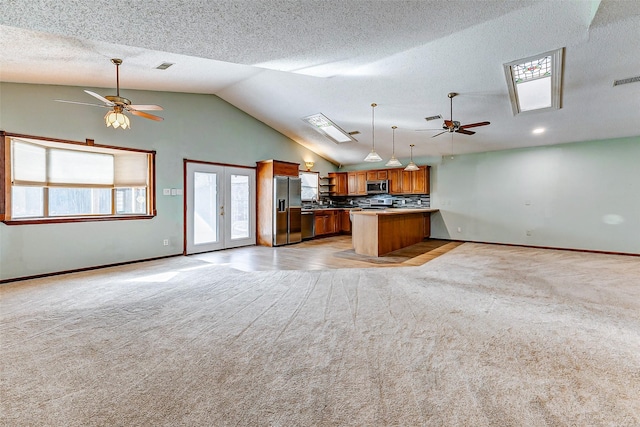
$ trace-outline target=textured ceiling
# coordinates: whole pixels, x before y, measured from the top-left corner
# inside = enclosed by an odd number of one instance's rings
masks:
[[[406,159],[412,142],[415,157],[491,150],[640,135],[640,82],[613,88],[613,80],[640,75],[640,2],[607,0],[417,1],[274,0],[248,1],[137,1],[17,0],[4,3],[0,17],[0,77],[2,81],[114,88],[112,57],[122,58],[121,88],[215,94],[260,120],[339,165],[359,163],[371,148],[371,102],[376,102],[376,149],[386,160],[391,154],[391,126],[396,125],[396,155]],[[517,116],[512,115],[502,64],[555,49],[565,47],[564,97],[561,110]],[[492,124],[478,129],[474,136],[456,134],[430,138],[435,132],[415,132],[419,129],[438,127],[442,122],[425,122],[424,117],[439,114],[449,118],[448,91],[461,93],[454,99],[453,118],[464,124],[487,120]],[[337,145],[318,134],[299,119],[321,111],[347,131],[359,130],[358,142]],[[164,72],[154,68],[162,62],[176,63]],[[530,134],[536,126],[548,129],[543,135]],[[93,102],[79,90],[78,101]]]

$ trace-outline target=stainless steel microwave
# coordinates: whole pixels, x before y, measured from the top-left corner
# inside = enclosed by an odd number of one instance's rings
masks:
[[[367,181],[366,184],[367,194],[388,194],[388,180],[373,180],[371,181]]]

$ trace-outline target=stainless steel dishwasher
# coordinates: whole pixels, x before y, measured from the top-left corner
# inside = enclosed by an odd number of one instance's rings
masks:
[[[307,240],[312,238],[315,236],[314,229],[314,212],[304,212],[303,210],[301,217],[302,240]]]

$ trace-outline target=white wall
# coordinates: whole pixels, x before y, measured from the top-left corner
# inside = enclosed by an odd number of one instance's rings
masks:
[[[314,169],[322,174],[335,170],[334,165],[215,96],[177,93],[122,90],[121,95],[131,99],[134,103],[163,105],[164,110],[158,114],[166,119],[161,123],[137,117],[131,117],[132,129],[127,131],[107,129],[102,118],[107,110],[95,107],[58,103],[54,99],[94,102],[82,89],[89,89],[104,95],[114,94],[112,89],[88,88],[0,83],[0,129],[8,132],[79,141],[89,138],[100,144],[156,150],[157,217],[150,220],[97,222],[8,226],[0,222],[0,280],[182,253],[183,231],[183,197],[162,196],[162,188],[183,188],[183,159],[198,160],[252,166],[259,160],[276,159],[301,163],[305,160],[315,160]],[[171,245],[163,246],[162,239],[169,239]]]
[[[544,147],[465,155],[443,158],[440,164],[432,165],[431,184],[431,196],[432,206],[439,208],[441,212],[432,216],[432,236],[437,238],[502,243],[640,254],[640,137],[584,142]]]

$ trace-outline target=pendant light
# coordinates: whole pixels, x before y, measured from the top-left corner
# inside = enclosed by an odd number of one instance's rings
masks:
[[[382,159],[377,153],[375,150],[374,117],[374,110],[377,105],[378,104],[373,103],[371,104],[372,110],[372,149],[370,153],[365,157],[364,161],[367,162],[375,162],[382,161]]]
[[[415,146],[414,144],[410,144],[411,154],[411,158],[410,162],[404,170],[407,171],[417,171],[420,169],[419,168],[413,161],[413,156],[412,158],[413,152],[413,147]]]
[[[385,166],[392,167],[401,167],[402,163],[396,158],[395,153],[395,131],[397,128],[397,126],[392,126],[392,130],[393,134],[392,139],[392,156]]]

